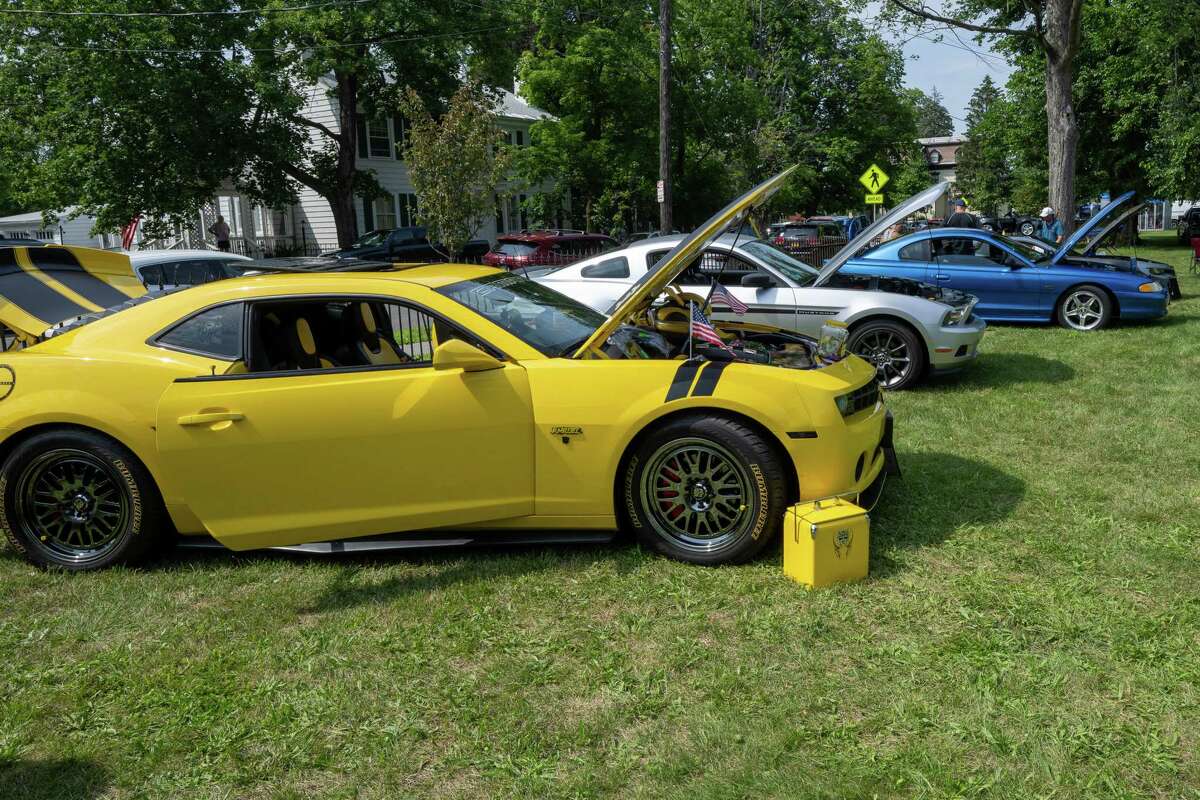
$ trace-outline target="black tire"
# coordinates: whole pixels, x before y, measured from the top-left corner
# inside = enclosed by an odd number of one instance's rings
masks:
[[[1019,229],[1021,234],[1027,236],[1033,236],[1035,232],[1036,228],[1034,223],[1030,221],[1024,221],[1019,224]]]
[[[1107,293],[1098,286],[1087,284],[1070,288],[1060,299],[1056,311],[1056,318],[1060,325],[1070,330],[1083,331],[1099,330],[1107,326],[1112,320],[1112,302]]]
[[[128,449],[100,434],[80,430],[54,430],[32,436],[14,449],[0,471],[0,522],[11,545],[35,565],[80,571],[136,562],[153,548],[168,527],[166,513],[157,488],[147,470]]]
[[[643,546],[674,559],[700,565],[734,564],[750,560],[779,537],[786,505],[786,471],[775,450],[760,434],[735,421],[719,417],[689,416],[671,420],[642,439],[628,459],[621,474],[618,496],[624,521]]]
[[[927,353],[924,341],[906,325],[891,320],[878,319],[862,322],[852,330],[847,345],[849,351],[859,356],[876,367],[881,385],[890,390],[902,390],[908,388],[921,379],[926,367]]]

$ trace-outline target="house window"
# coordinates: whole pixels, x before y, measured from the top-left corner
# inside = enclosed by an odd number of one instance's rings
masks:
[[[408,124],[406,119],[400,115],[395,115],[392,119],[393,130],[395,143],[396,155],[398,159],[403,159],[403,149],[407,139]]]
[[[397,221],[394,197],[389,194],[375,199],[373,203],[373,221],[375,230],[389,230],[397,227],[396,222]]]
[[[364,157],[375,158],[393,158],[393,152],[387,119],[367,119],[359,115],[357,123],[357,140],[359,154]]]
[[[410,193],[401,193],[397,196],[399,203],[399,227],[414,227],[419,225],[417,217],[418,207],[417,195]]]

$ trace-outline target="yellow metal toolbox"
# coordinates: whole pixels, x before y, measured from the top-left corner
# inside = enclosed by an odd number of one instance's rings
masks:
[[[868,575],[869,535],[869,514],[862,508],[839,497],[794,505],[786,511],[784,530],[784,571],[787,576],[812,588],[864,579]]]

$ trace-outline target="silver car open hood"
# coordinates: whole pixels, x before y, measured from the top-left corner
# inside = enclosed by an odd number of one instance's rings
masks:
[[[820,271],[812,286],[822,286],[849,260],[856,255],[885,230],[893,224],[923,208],[934,204],[948,189],[951,184],[943,181],[912,196],[899,204],[867,227],[822,265],[816,265]]]

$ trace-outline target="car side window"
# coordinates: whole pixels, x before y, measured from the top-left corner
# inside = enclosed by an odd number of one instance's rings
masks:
[[[621,278],[626,278],[630,276],[630,270],[628,260],[622,256],[610,258],[585,267],[581,270],[581,276],[585,278],[606,278],[610,279]]]
[[[157,264],[152,265],[148,265],[139,269],[139,274],[143,284],[151,288],[164,286],[162,265]]]
[[[652,270],[661,259],[666,256],[669,250],[660,250],[649,252],[646,257],[646,262],[647,270]]]
[[[764,271],[735,255],[723,252],[710,250],[705,252],[682,273],[677,282],[683,285],[693,285],[707,286],[711,284],[713,279],[725,286],[741,286],[744,277]]]
[[[243,336],[244,303],[236,302],[210,308],[200,312],[180,322],[156,338],[155,343],[160,346],[235,362],[242,358]]]
[[[931,253],[930,244],[928,239],[923,239],[907,245],[900,249],[898,254],[900,259],[910,261],[927,262],[931,260]]]

